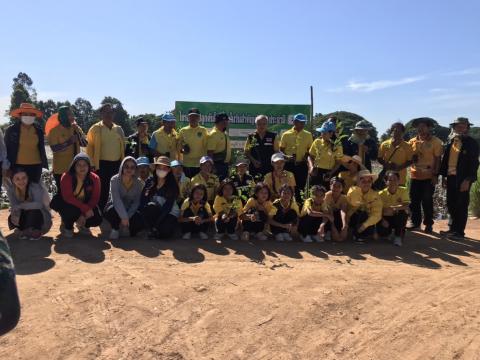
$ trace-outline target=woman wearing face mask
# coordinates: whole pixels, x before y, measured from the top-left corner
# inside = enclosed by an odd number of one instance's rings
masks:
[[[152,165],[154,168],[154,174],[146,182],[141,196],[140,205],[140,211],[147,226],[150,230],[150,237],[153,238],[163,239],[171,237],[174,233],[176,229],[177,219],[181,213],[177,203],[179,188],[171,170],[170,159],[164,155],[156,158]]]
[[[35,123],[35,118],[41,118],[43,113],[31,104],[27,103],[22,103],[19,108],[11,111],[10,116],[21,120],[9,126],[5,132],[5,143],[7,151],[7,158],[10,164],[10,170],[20,167],[23,168],[32,182],[39,182],[41,177],[42,168],[48,169],[47,159],[45,150],[43,129],[39,125]]]

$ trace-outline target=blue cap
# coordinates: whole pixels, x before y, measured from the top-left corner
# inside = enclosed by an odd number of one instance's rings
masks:
[[[168,112],[162,115],[162,120],[165,121],[171,122],[172,121],[176,121],[176,119],[174,115],[170,112]]]
[[[307,120],[306,116],[304,114],[300,113],[296,114],[295,113],[293,120],[295,121],[306,122]]]
[[[321,133],[328,132],[335,132],[336,130],[336,126],[333,122],[329,121],[326,121],[320,128],[316,128],[316,131]]]
[[[173,160],[172,162],[171,160],[170,167],[184,166],[183,165],[180,161],[176,160]]]
[[[146,157],[140,157],[136,159],[137,165],[138,166],[149,166],[150,164],[149,159]]]

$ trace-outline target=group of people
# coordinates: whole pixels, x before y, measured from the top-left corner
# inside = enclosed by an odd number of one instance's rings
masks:
[[[21,238],[38,239],[50,229],[52,222],[50,208],[60,214],[62,236],[74,237],[74,225],[80,234],[90,234],[90,228],[100,226],[104,221],[110,224],[110,239],[148,232],[149,237],[163,239],[172,238],[179,227],[185,240],[194,235],[207,240],[209,229],[213,224],[215,240],[223,237],[266,240],[272,235],[276,241],[291,241],[298,236],[303,242],[342,241],[349,239],[359,242],[384,237],[400,247],[407,229],[419,231],[423,217],[424,232],[433,232],[433,196],[439,176],[447,190],[447,207],[450,215],[449,230],[443,234],[454,240],[463,240],[468,214],[469,190],[477,175],[479,151],[477,142],[467,134],[471,124],[467,118],[458,118],[451,125],[451,133],[446,145],[431,133],[435,122],[429,118],[416,118],[412,124],[417,133],[411,140],[404,140],[405,126],[398,122],[391,126],[389,139],[379,145],[370,135],[370,124],[364,120],[357,123],[349,137],[340,136],[335,118],[330,118],[317,128],[318,138],[305,129],[307,118],[302,114],[294,115],[292,128],[280,135],[268,130],[268,116],[258,115],[255,122],[256,130],[246,138],[243,157],[239,157],[232,165],[232,150],[228,132],[229,118],[226,113],[216,113],[214,126],[210,131],[200,125],[200,111],[193,107],[188,113],[188,125],[176,131],[176,117],[169,112],[162,116],[163,125],[149,136],[147,122],[141,117],[136,120],[137,131],[126,139],[121,127],[114,122],[115,108],[110,104],[105,104],[99,109],[100,121],[91,126],[86,135],[76,123],[70,107],[59,108],[57,125],[44,131],[36,121],[43,114],[31,104],[22,104],[10,114],[18,120],[7,128],[0,138],[0,155],[5,185],[10,203],[9,227],[16,230]],[[42,169],[48,169],[45,142],[53,152],[53,176],[58,189],[51,200],[41,181]],[[372,173],[372,163],[376,159],[383,167],[379,174]],[[406,188],[408,167],[410,171],[410,187]]]

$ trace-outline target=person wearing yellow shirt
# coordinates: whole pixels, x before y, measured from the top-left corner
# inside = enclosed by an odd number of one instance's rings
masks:
[[[377,176],[376,174],[371,174],[369,170],[361,170],[358,174],[357,186],[352,187],[347,194],[348,207],[349,225],[352,231],[353,239],[357,242],[362,243],[368,238],[375,237],[376,233],[375,230],[376,224],[382,219],[382,201],[378,193],[372,189],[372,185]]]
[[[61,106],[58,111],[58,116],[59,124],[48,132],[47,136],[48,142],[52,151],[53,155],[52,163],[54,180],[57,186],[57,192],[61,191],[60,183],[61,177],[69,168],[74,156],[80,152],[81,146],[86,144],[85,136],[81,128],[76,124],[75,119],[69,106]]]
[[[285,164],[285,159],[284,154],[280,152],[272,155],[271,160],[273,171],[265,175],[264,182],[269,187],[271,195],[272,201],[280,197],[279,190],[283,185],[287,185],[291,187],[293,192],[295,193],[296,184],[294,175],[290,171],[284,170]]]
[[[228,175],[229,164],[231,159],[231,146],[229,136],[227,131],[229,120],[227,113],[219,113],[215,115],[215,125],[208,135],[207,142],[207,154],[213,159],[214,163],[215,172],[220,181],[224,180]]]
[[[209,224],[213,221],[212,211],[210,205],[207,200],[207,190],[205,186],[201,184],[197,184],[192,188],[188,197],[184,200],[180,210],[179,222],[183,235],[182,239],[186,240],[190,239],[192,234],[197,234],[203,241],[208,239],[207,233]]]
[[[193,108],[188,111],[188,117],[189,125],[180,129],[177,138],[177,145],[179,153],[181,153],[181,159],[183,162],[185,175],[190,178],[192,178],[199,173],[199,162],[202,157],[207,155],[207,143],[208,133],[206,128],[199,125],[200,117],[200,112],[198,108]]]
[[[229,178],[222,181],[218,190],[218,194],[215,198],[213,206],[215,214],[215,226],[216,230],[215,239],[219,241],[226,232],[230,240],[238,240],[238,236],[235,232],[239,223],[239,218],[242,213],[243,207],[240,199],[236,196],[237,192],[233,183]]]
[[[406,229],[413,230],[419,229],[422,222],[422,207],[423,209],[423,221],[426,233],[432,233],[434,221],[433,218],[433,197],[438,178],[439,168],[441,156],[443,152],[443,145],[441,140],[432,134],[432,130],[435,124],[433,119],[424,117],[412,120],[412,127],[416,129],[417,135],[409,140],[413,153],[413,163],[410,168],[410,201],[411,220]]]
[[[447,235],[449,239],[457,241],[463,241],[465,234],[465,228],[467,224],[470,188],[473,183],[477,180],[477,173],[479,166],[479,146],[476,140],[468,134],[469,130],[472,125],[466,117],[460,117],[450,124],[452,131],[447,144],[441,161],[440,170],[440,175],[442,175],[442,185],[446,188],[447,194],[447,205],[449,216],[449,230],[445,232],[439,232],[443,235]]]
[[[333,177],[330,181],[330,190],[325,195],[325,201],[326,205],[331,212],[334,220],[328,222],[325,226],[325,239],[327,240],[331,239],[334,241],[345,241],[348,236],[348,226],[347,215],[348,203],[346,195],[343,194],[343,190],[345,186],[345,182],[340,177]]]
[[[43,167],[48,169],[48,164],[45,149],[43,129],[34,121],[43,116],[43,112],[35,108],[32,104],[26,103],[22,103],[20,107],[11,111],[9,115],[19,120],[7,127],[4,138],[6,148],[7,158],[2,165],[4,178],[9,178],[12,171],[17,168],[21,168],[27,173],[29,180],[36,183],[40,182]]]
[[[185,175],[183,171],[183,164],[177,160],[173,160],[170,164],[172,171],[176,181],[179,188],[179,199],[180,204],[188,197],[191,191],[191,180],[187,177]]]
[[[333,217],[325,201],[326,190],[323,186],[315,185],[310,189],[311,197],[305,200],[300,214],[299,225],[299,231],[301,235],[301,240],[306,243],[317,242],[324,242],[325,226],[328,221],[332,221]]]
[[[265,183],[258,183],[255,187],[253,196],[247,200],[241,215],[243,231],[241,240],[248,241],[251,233],[255,234],[256,238],[263,241],[268,239],[266,232],[266,226],[268,222],[268,217],[273,205],[270,199],[270,191],[268,187]]]
[[[338,176],[340,178],[344,181],[343,194],[347,194],[351,187],[355,186],[356,184],[358,172],[367,169],[362,165],[362,161],[360,156],[356,155],[352,156],[344,155],[341,160],[343,168],[347,169],[340,172]]]
[[[219,186],[219,180],[217,176],[212,173],[213,167],[213,160],[207,156],[203,156],[200,160],[200,172],[191,179],[191,186],[198,184],[202,184],[206,186],[207,190],[207,199],[210,203],[214,203],[213,202]]]
[[[122,127],[114,123],[114,118],[115,110],[111,104],[105,103],[99,109],[101,120],[90,127],[87,136],[88,145],[86,150],[88,155],[92,162],[92,167],[101,179],[101,194],[99,203],[99,207],[103,210],[108,199],[110,188],[110,179],[118,173],[121,162],[124,158],[125,146],[125,136]]]
[[[279,190],[280,198],[274,201],[272,208],[269,214],[269,222],[271,231],[274,235],[276,241],[282,242],[286,241],[288,242],[293,241],[292,236],[296,236],[298,233],[298,220],[300,213],[298,205],[295,200],[292,188],[285,183]]]
[[[285,166],[286,170],[291,172],[294,174],[296,183],[295,196],[298,202],[301,200],[301,191],[304,191],[308,174],[308,167],[307,160],[310,148],[313,142],[312,134],[304,129],[307,119],[304,114],[295,114],[293,120],[294,126],[282,134],[280,142],[280,151],[286,155],[287,162]]]
[[[410,200],[407,187],[399,186],[399,174],[389,170],[386,175],[386,181],[387,187],[379,192],[379,194],[383,204],[382,219],[377,225],[377,231],[380,236],[389,238],[396,246],[402,246],[402,242],[405,235],[405,231],[408,215]]]
[[[378,157],[378,161],[383,167],[383,171],[379,176],[383,179],[385,173],[389,170],[399,172],[400,176],[400,184],[405,186],[407,172],[406,168],[413,162],[413,152],[410,144],[403,140],[403,137],[405,133],[405,126],[399,122],[395,122],[390,129],[391,138],[385,141],[380,145]]]
[[[154,131],[150,140],[149,147],[151,151],[155,153],[155,156],[166,156],[172,160],[179,160],[179,156],[177,140],[178,134],[175,129],[176,121],[175,116],[171,113],[167,113],[162,116],[162,126],[158,130]]]
[[[332,138],[335,134],[336,128],[335,123],[327,121],[320,127],[315,130],[320,133],[320,138],[315,139],[309,150],[308,164],[310,180],[310,185],[321,185],[328,188],[330,179],[340,166],[340,161],[343,156],[343,149],[341,143],[335,144]]]

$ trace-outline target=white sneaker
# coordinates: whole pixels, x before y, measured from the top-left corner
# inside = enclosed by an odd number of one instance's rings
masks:
[[[324,239],[319,241],[320,242],[327,241],[331,241],[331,232],[329,231],[325,233]],[[317,234],[316,236],[320,238]]]
[[[229,239],[232,240],[238,240],[239,238],[237,234],[233,233],[234,234],[228,234]]]
[[[249,232],[244,231],[241,236],[241,240],[244,241],[249,241],[250,237],[250,236]]]
[[[119,231],[114,229],[111,229],[111,231],[109,237],[110,240],[117,240],[119,237]]]
[[[208,240],[209,236],[204,232],[199,232],[199,235],[200,239],[204,240]]]
[[[284,234],[283,233],[279,233],[275,235],[275,240],[280,242],[284,242],[285,241],[284,237]]]
[[[183,240],[189,240],[191,238],[191,234],[192,233],[189,232],[185,233],[182,237]]]
[[[284,233],[283,236],[285,240],[285,241],[289,242],[293,241],[293,240],[292,236],[288,233]]]
[[[324,242],[326,239],[325,238],[318,235],[312,235],[311,237],[313,241],[318,242]]]
[[[74,234],[73,230],[65,229],[63,229],[62,233],[65,238],[73,238]]]
[[[402,241],[401,237],[395,237],[394,241],[394,245],[396,246],[400,246],[398,247],[402,246]]]
[[[303,237],[303,235],[301,238],[303,242],[307,243],[311,243],[312,241],[312,239],[310,235],[306,235],[306,236]]]
[[[268,240],[268,236],[264,233],[262,232],[260,232],[256,234],[256,238],[259,240],[264,241]]]

